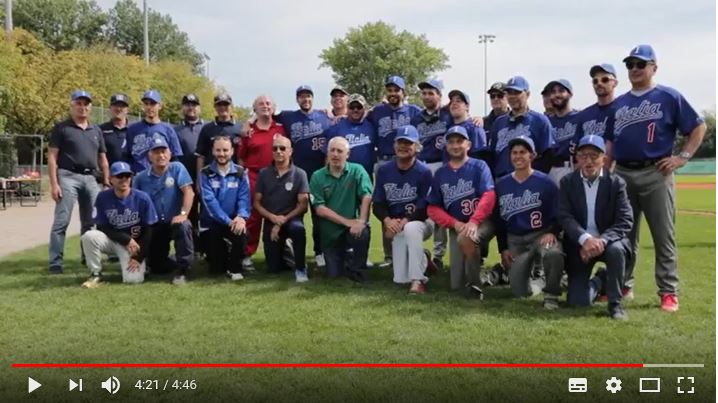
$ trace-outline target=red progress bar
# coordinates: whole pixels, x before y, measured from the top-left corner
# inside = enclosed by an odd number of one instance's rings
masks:
[[[12,368],[643,368],[645,364],[639,363],[453,363],[328,363],[13,363]]]

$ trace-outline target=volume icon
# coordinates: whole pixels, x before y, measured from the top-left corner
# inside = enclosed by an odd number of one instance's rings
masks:
[[[120,383],[119,379],[113,376],[111,377],[110,377],[105,381],[101,383],[101,387],[106,390],[111,394],[115,394],[119,391],[120,387]]]

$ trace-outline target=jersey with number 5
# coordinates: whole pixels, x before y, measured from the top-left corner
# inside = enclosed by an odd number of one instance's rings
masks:
[[[496,195],[498,203],[499,214],[508,234],[521,235],[550,228],[555,224],[557,217],[558,187],[546,174],[535,170],[532,175],[522,182],[517,181],[511,173],[496,181]]]
[[[94,216],[94,221],[98,226],[103,225],[110,225],[118,231],[126,233],[135,239],[139,238],[146,228],[158,222],[158,217],[154,206],[148,194],[138,189],[131,189],[130,193],[123,199],[118,197],[112,188],[99,192],[95,203]]]
[[[469,158],[460,168],[454,169],[447,163],[437,170],[432,181],[432,185],[428,197],[429,205],[439,206],[455,219],[462,222],[468,222],[475,210],[483,193],[494,189],[494,182],[489,168],[485,161]]]

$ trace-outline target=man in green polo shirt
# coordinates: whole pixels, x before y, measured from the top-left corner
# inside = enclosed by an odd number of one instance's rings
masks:
[[[331,139],[327,147],[328,164],[313,174],[310,183],[311,201],[319,218],[319,227],[321,235],[321,246],[326,262],[326,272],[328,277],[336,277],[346,274],[352,281],[361,282],[365,279],[363,272],[366,268],[370,231],[368,226],[369,212],[372,194],[372,187],[370,179],[364,168],[358,164],[347,162],[349,154],[349,144],[343,136]]]

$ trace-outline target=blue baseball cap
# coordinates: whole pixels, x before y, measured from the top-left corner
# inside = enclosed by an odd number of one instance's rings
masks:
[[[450,99],[455,96],[459,96],[463,99],[466,104],[470,104],[470,97],[464,92],[460,90],[456,89],[450,91],[448,95]]]
[[[617,77],[616,71],[613,65],[607,63],[603,63],[601,64],[592,66],[589,71],[590,77],[592,77],[597,73],[601,71],[612,75],[615,77]]]
[[[144,93],[141,100],[144,101],[144,100],[148,100],[152,101],[156,103],[160,103],[161,101],[161,96],[159,92],[159,91],[150,89],[152,90],[145,91]]]
[[[448,129],[445,135],[445,140],[448,140],[453,135],[459,135],[464,138],[468,140],[469,140],[469,136],[467,130],[462,126],[455,125]]]
[[[308,85],[300,85],[296,90],[295,92],[297,96],[301,93],[303,92],[307,92],[313,95],[314,95],[312,87]]]
[[[525,92],[529,91],[529,84],[527,80],[521,76],[513,76],[505,83],[504,90],[515,90]]]
[[[397,133],[395,137],[394,142],[401,139],[411,141],[419,144],[419,135],[417,130],[414,126],[410,125],[401,126],[397,129]]]
[[[122,174],[133,174],[133,170],[132,172],[130,165],[126,162],[121,161],[117,161],[112,164],[110,170],[110,175],[113,176],[118,176]]]
[[[420,89],[424,89],[429,88],[437,90],[440,94],[443,90],[443,82],[440,80],[432,79],[434,80],[430,80],[424,81],[418,84],[418,88]]]
[[[405,82],[403,78],[399,76],[389,76],[385,81],[385,87],[389,85],[394,85],[401,89],[401,90],[405,90]]]
[[[576,150],[580,150],[582,148],[586,146],[592,146],[598,149],[603,153],[605,153],[605,143],[603,137],[598,135],[587,135],[582,137],[577,145]]]
[[[519,144],[525,145],[532,153],[535,153],[535,146],[533,141],[530,137],[521,135],[509,140],[508,145],[509,150],[511,150],[514,145]]]
[[[87,100],[91,103],[92,101],[91,95],[87,91],[83,90],[75,90],[71,95],[71,100],[74,101],[83,98]]]
[[[657,60],[656,55],[653,49],[650,45],[644,44],[640,44],[642,45],[638,45],[632,49],[627,57],[622,60],[625,62],[632,58],[635,58],[646,61],[651,61],[656,62]]]
[[[154,133],[152,137],[153,137],[152,143],[150,146],[149,150],[153,150],[159,148],[169,148],[168,144],[162,135],[158,133]]]
[[[551,91],[555,85],[559,85],[563,87],[572,95],[573,95],[572,85],[571,84],[568,80],[564,79],[557,79],[559,80],[554,80],[549,82],[544,88],[544,89],[541,94],[547,93]]]

